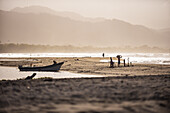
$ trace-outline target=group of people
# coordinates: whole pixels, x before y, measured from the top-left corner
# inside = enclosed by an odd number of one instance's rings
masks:
[[[112,59],[112,57],[110,57],[110,67],[113,68],[114,67],[114,63]],[[117,57],[118,61],[118,68],[120,65],[120,59],[123,57],[120,55],[115,56]],[[125,59],[123,60],[124,64],[124,68],[126,66]],[[102,55],[104,59],[105,55],[105,54],[103,53]],[[129,58],[128,57],[128,62],[129,62]],[[129,67],[129,63],[128,64]]]

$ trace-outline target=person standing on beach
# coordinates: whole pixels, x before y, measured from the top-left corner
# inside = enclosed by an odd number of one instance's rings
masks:
[[[117,57],[118,61],[118,68],[120,65],[120,58],[122,58],[122,56],[120,55],[115,56]]]
[[[114,63],[112,59],[112,57],[110,57],[110,68],[114,68]]]
[[[104,58],[104,53],[102,55]]]

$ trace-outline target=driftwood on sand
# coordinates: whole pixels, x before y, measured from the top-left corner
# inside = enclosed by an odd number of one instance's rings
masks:
[[[35,77],[36,73],[34,73],[30,76],[28,76],[24,79],[26,80],[31,79],[34,77]]]

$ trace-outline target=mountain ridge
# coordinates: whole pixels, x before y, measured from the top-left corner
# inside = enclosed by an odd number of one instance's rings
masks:
[[[88,21],[80,21],[75,20],[65,17],[44,13],[37,14],[35,13],[22,13],[11,11],[0,11],[0,22],[1,26],[0,29],[0,33],[1,41],[4,42],[10,41],[11,42],[21,43],[40,44],[63,45],[89,46],[97,46],[101,47],[105,46],[123,46],[127,45],[134,46],[146,45],[153,46],[157,46],[169,48],[169,43],[170,41],[168,33],[163,33],[156,30],[150,29],[144,26],[138,25],[134,25],[123,21],[115,20],[117,19],[107,20],[102,21],[93,23]]]
[[[77,13],[72,12],[68,11],[56,11],[52,9],[46,7],[40,6],[31,6],[22,8],[21,7],[17,7],[9,11],[11,11],[21,13],[34,13],[36,14],[41,13],[45,13],[59,16],[64,17],[66,17],[74,20],[81,21],[97,22],[100,22],[105,20],[105,19],[100,17],[96,18],[91,18],[85,17]]]

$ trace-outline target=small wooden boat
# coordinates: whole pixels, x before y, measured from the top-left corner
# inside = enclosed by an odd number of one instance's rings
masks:
[[[44,71],[57,72],[59,71],[61,67],[64,63],[65,62],[56,63],[54,60],[54,64],[46,66],[38,67],[28,67],[18,66],[19,70],[22,71]]]

